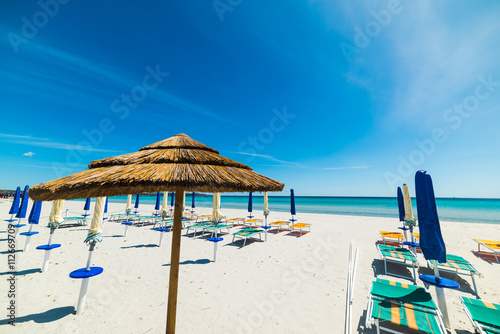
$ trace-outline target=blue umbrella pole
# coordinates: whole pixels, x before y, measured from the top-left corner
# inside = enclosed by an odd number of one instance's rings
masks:
[[[12,222],[16,221],[14,218],[14,214],[11,214],[11,215],[10,219],[4,221],[10,222]]]
[[[98,275],[103,272],[103,268],[99,267],[91,267],[91,261],[96,242],[94,241],[90,243],[88,260],[85,268],[82,268],[71,272],[69,276],[76,279],[82,279],[82,282],[79,296],[76,311],[76,315],[81,314],[84,310],[88,288],[89,282],[89,278]]]
[[[41,270],[42,274],[48,270],[48,266],[50,257],[51,250],[55,248],[61,247],[61,244],[52,244],[52,239],[55,228],[51,228],[49,239],[49,241],[47,245],[38,246],[36,249],[45,251],[45,255],[43,264]]]
[[[216,262],[217,250],[217,243],[223,240],[223,238],[221,237],[217,237],[217,228],[215,231],[215,237],[209,238],[208,240],[214,243],[214,263]]]
[[[30,224],[30,228],[28,232],[26,233],[22,233],[20,234],[27,236],[25,246],[23,251],[26,252],[28,252],[30,248],[30,246],[31,236],[40,233],[32,230],[34,224]]]
[[[20,228],[26,226],[26,224],[21,224],[21,222],[22,218],[18,218],[18,224],[13,225],[13,226],[15,229],[15,239],[16,241],[19,235]]]
[[[440,310],[441,310],[443,317],[443,322],[446,328],[450,328],[450,324],[446,300],[443,288],[437,285],[435,287],[436,289],[436,293],[438,305]],[[437,260],[433,260],[434,264],[434,275],[438,283],[441,279],[439,273]]]

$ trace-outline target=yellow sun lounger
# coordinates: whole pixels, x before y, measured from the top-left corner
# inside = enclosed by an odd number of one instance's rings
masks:
[[[290,233],[291,235],[294,230],[300,230],[300,236],[302,236],[302,232],[304,228],[308,228],[310,232],[311,230],[311,224],[307,223],[297,223],[290,226]]]
[[[289,221],[277,221],[269,224],[272,227],[278,227],[277,233],[278,231],[278,234],[282,226],[286,226],[285,225],[289,227],[291,222]]]
[[[248,225],[247,224],[251,227],[255,224],[256,226],[258,223],[262,223],[264,221],[261,219],[246,219],[248,220],[244,220],[243,223],[244,225]]]
[[[478,243],[478,253],[480,250],[480,246],[482,245],[488,249],[492,251],[496,259],[497,263],[500,263],[500,262],[497,256],[497,253],[500,254],[500,241],[496,241],[480,239],[472,239]]]
[[[241,223],[246,219],[244,218],[230,218],[232,219],[227,219],[226,222],[227,223],[233,224],[231,225],[233,226],[241,222]]]
[[[379,232],[382,237],[384,245],[385,245],[386,239],[393,239],[392,240],[393,241],[395,238],[397,242],[401,244],[404,239],[403,234],[399,232],[380,231]]]

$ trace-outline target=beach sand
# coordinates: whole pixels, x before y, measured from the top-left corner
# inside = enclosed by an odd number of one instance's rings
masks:
[[[267,242],[249,241],[244,248],[241,241],[231,245],[232,236],[225,234],[218,248],[217,262],[213,263],[213,243],[200,236],[182,236],[177,315],[177,333],[343,333],[349,242],[359,248],[353,307],[353,332],[375,333],[374,328],[364,328],[368,292],[375,276],[408,283],[411,281],[383,275],[383,263],[379,258],[376,248],[380,230],[395,231],[400,224],[397,219],[298,213],[298,221],[312,223],[312,232],[299,237],[283,232],[277,234],[269,233]],[[77,302],[81,281],[69,278],[69,273],[86,265],[89,247],[83,243],[89,226],[62,227],[55,232],[52,243],[61,243],[63,247],[53,250],[48,272],[39,273],[45,253],[34,248],[48,242],[49,230],[46,226],[51,206],[50,202],[43,203],[41,223],[34,229],[41,233],[33,237],[30,251],[16,253],[17,276],[16,327],[8,325],[6,315],[8,283],[6,218],[10,203],[4,200],[0,204],[1,275],[0,292],[1,300],[0,333],[165,333],[171,233],[165,233],[162,247],[157,247],[160,233],[148,227],[130,227],[125,239],[123,224],[105,222],[103,241],[96,246],[91,265],[105,268],[103,273],[91,279],[84,314],[72,315]],[[485,276],[476,280],[481,299],[500,303],[498,280],[500,264],[489,262],[475,255],[478,246],[471,238],[500,240],[498,225],[441,222],[448,253],[463,256],[473,263]],[[445,290],[453,333],[473,333],[473,329],[461,306],[459,295],[474,297],[471,278],[449,274],[444,276],[458,281],[462,287],[458,290]],[[71,216],[82,213],[83,201],[65,201]],[[269,222],[291,218],[289,213],[271,212]],[[229,217],[247,216],[243,210],[223,209],[223,213]],[[389,264],[389,269],[407,275],[411,275],[411,268]],[[125,204],[109,203],[109,212],[123,212]],[[418,273],[433,273],[425,267],[423,255],[417,254],[421,264]],[[16,247],[23,250],[26,236],[19,236]],[[151,213],[153,205],[141,205],[140,212]],[[211,214],[210,208],[197,208],[198,213]],[[435,290],[431,286],[430,291],[435,299]],[[258,217],[262,217],[262,212],[253,212]]]

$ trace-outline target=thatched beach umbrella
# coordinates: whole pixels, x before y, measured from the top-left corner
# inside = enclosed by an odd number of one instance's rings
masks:
[[[167,323],[167,333],[174,333],[176,313],[179,263],[184,191],[209,192],[245,192],[282,191],[284,184],[253,172],[250,167],[219,155],[218,151],[192,139],[183,133],[142,148],[137,152],[95,161],[90,164],[87,170],[33,187],[29,192],[33,199],[45,201],[59,199],[69,199],[91,197],[113,196],[162,191],[176,191],[173,229],[169,289]]]

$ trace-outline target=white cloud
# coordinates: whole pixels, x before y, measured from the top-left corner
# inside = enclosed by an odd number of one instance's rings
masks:
[[[325,170],[337,170],[354,169],[367,169],[371,166],[350,166],[346,167],[330,167],[322,168]]]
[[[31,157],[37,154],[34,154],[36,153],[29,151],[31,152],[27,152],[22,155],[25,156]]]
[[[298,163],[294,162],[290,162],[277,159],[269,155],[260,154],[243,152],[231,152],[234,153],[251,156],[263,158],[268,160],[286,164],[293,165],[298,165]]]
[[[0,137],[10,138],[27,139],[34,140],[45,141],[50,140],[47,138],[41,138],[35,137],[28,135],[16,135],[0,133]]]

